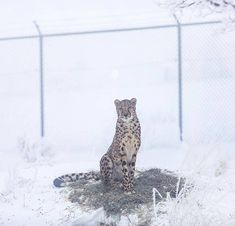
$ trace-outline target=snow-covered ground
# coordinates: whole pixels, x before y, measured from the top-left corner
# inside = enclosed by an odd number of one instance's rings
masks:
[[[69,172],[83,172],[92,169],[98,169],[98,158],[97,154],[88,152],[69,152],[65,153],[64,150],[54,150],[46,141],[31,142],[23,137],[19,142],[19,146],[15,152],[6,154],[1,151],[1,171],[0,180],[1,195],[0,199],[1,203],[0,214],[1,225],[86,225],[95,225],[99,222],[108,222],[102,210],[88,212],[80,209],[79,205],[68,202],[68,189],[55,189],[52,184],[52,180],[57,176]],[[184,199],[183,194],[178,200],[170,199],[161,203],[155,210],[157,215],[155,225],[204,225],[227,225],[232,226],[235,222],[235,210],[234,203],[235,199],[234,188],[235,164],[234,144],[226,145],[217,144],[208,146],[191,146],[183,145],[176,148],[157,148],[150,150],[142,150],[139,155],[137,165],[139,169],[154,167],[164,168],[178,171],[179,174],[186,176],[189,183],[193,182],[195,186],[194,190]],[[123,218],[117,225],[127,225],[127,219]],[[138,222],[134,217],[131,221],[131,225],[136,225]],[[165,214],[159,214],[157,210],[164,211]]]
[[[213,144],[215,145],[204,147],[206,146],[187,147],[188,152],[183,162],[182,161],[181,171],[185,175],[189,183],[193,183],[195,187],[188,194],[187,190],[183,192],[175,199],[168,198],[167,201],[159,203],[155,210],[156,214],[156,225],[180,225],[184,226],[189,225],[227,225],[231,226],[235,224],[235,208],[234,204],[235,198],[234,191],[235,185],[234,181],[235,171],[235,164],[234,145],[227,145]],[[157,211],[161,211],[162,215]]]
[[[60,155],[56,154],[59,150],[48,149],[48,146],[40,142],[31,144],[26,140],[20,140],[19,152],[5,156],[5,154],[1,152],[1,159],[4,160],[1,165],[1,206],[0,213],[1,225],[71,225],[72,222],[82,220],[87,213],[81,211],[78,205],[70,203],[66,198],[67,193],[64,192],[63,189],[55,189],[52,184],[53,179],[57,176],[69,172],[84,172],[91,169],[98,169],[99,156],[95,154],[79,152],[73,153],[69,152],[65,155],[61,150]],[[153,167],[157,165],[160,167],[174,168],[172,163],[179,166],[182,159],[182,154],[179,150],[174,149],[170,150],[153,150],[148,152],[152,156],[157,154],[153,152],[158,152],[160,157],[150,161],[148,156],[142,152],[139,157],[138,168]],[[173,155],[177,151],[178,153],[173,161],[169,161],[167,154]],[[26,141],[25,151],[22,144],[23,141]],[[91,218],[85,218],[87,221]],[[100,217],[95,220],[100,220]]]
[[[77,204],[70,203],[67,199],[67,190],[56,189],[51,185],[54,178],[65,173],[98,170],[100,158],[110,144],[114,133],[116,116],[114,99],[137,97],[137,110],[142,126],[142,145],[137,161],[137,168],[144,169],[154,167],[176,171],[181,175],[186,176],[188,181],[195,184],[194,190],[185,198],[183,194],[175,200],[169,199],[159,204],[155,209],[157,217],[154,221],[156,225],[188,226],[192,225],[229,226],[235,225],[235,151],[235,68],[234,64],[235,54],[234,32],[223,33],[220,25],[188,27],[182,28],[183,86],[183,143],[179,142],[178,108],[177,34],[175,28],[82,36],[44,38],[45,113],[45,139],[40,138],[39,70],[38,39],[26,40],[0,41],[0,105],[0,225],[12,226],[19,225],[83,225],[94,225],[97,220],[106,221],[101,209],[94,213],[82,211]],[[92,2],[72,1],[70,6],[64,0],[57,4],[52,2],[44,8],[45,0],[32,2],[24,0],[20,4],[14,1],[9,1],[0,8],[1,27],[0,32],[1,37],[35,33],[32,20],[38,20],[45,32],[70,31],[80,28],[116,26],[131,25],[160,23],[156,15],[157,9],[154,1],[125,1],[124,5],[118,1],[104,1],[100,4]],[[161,18],[161,23],[174,23],[172,17]],[[122,219],[119,225],[128,225],[126,219]],[[165,212],[159,216],[158,210]],[[22,14],[24,5],[27,10]],[[136,223],[133,218],[132,225]]]

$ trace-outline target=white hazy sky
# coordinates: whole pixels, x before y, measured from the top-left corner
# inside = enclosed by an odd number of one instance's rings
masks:
[[[142,26],[147,25],[170,24],[175,23],[171,12],[167,9],[158,7],[157,0],[77,0],[0,0],[0,36],[4,37],[35,33],[35,28],[32,21],[38,21],[42,28],[43,32],[52,32],[71,31],[71,26],[75,30],[83,29],[84,26],[90,29],[96,26],[101,27],[116,27],[133,26],[137,25]],[[184,19],[184,21],[195,20],[195,18],[191,12]],[[204,18],[196,18],[196,20],[201,20]],[[206,18],[207,21],[210,18]]]
[[[90,15],[97,14],[110,14],[124,12],[128,12],[145,11],[154,10],[158,8],[156,4],[153,0],[101,0],[97,1],[91,0],[19,0],[0,0],[0,18],[1,22],[6,21],[15,21],[13,20],[21,21],[25,21],[39,19],[51,19],[64,18],[75,17],[79,15],[90,14]]]
[[[49,25],[53,30],[58,27],[64,27],[56,32],[67,30],[70,30],[71,26],[75,27],[75,31],[82,24],[90,28],[96,24],[103,25],[109,23],[110,27],[125,26],[134,26],[134,24],[143,25],[143,22],[145,25],[160,24],[158,23],[167,24],[172,23],[172,17],[169,17],[169,10],[160,8],[159,7],[154,0],[99,0],[97,1],[91,0],[17,0],[0,0],[0,37],[34,33],[35,29],[32,22],[36,20],[40,24],[44,31],[48,32],[47,25]]]

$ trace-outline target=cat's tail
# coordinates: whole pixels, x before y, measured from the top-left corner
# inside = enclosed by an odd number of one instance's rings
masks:
[[[92,172],[85,173],[81,173],[75,174],[77,173],[67,174],[63,175],[54,179],[53,183],[55,187],[64,187],[72,183],[79,182],[77,181],[84,180],[96,180],[96,181],[101,179],[100,173],[98,172],[90,171]]]

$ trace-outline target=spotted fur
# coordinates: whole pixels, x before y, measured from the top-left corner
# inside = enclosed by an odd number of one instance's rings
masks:
[[[64,187],[72,183],[74,183],[80,180],[92,180],[90,179],[96,180],[100,180],[100,174],[99,172],[95,172],[91,171],[93,172],[83,173],[77,173],[79,174],[74,173],[70,174],[66,174],[56,178],[53,182],[54,186],[59,187]]]
[[[134,176],[135,168],[137,153],[140,147],[141,143],[141,129],[139,121],[137,117],[136,110],[136,99],[132,98],[131,100],[124,100],[120,101],[115,99],[116,110],[117,110],[118,117],[116,125],[116,131],[114,136],[113,141],[106,154],[101,158],[100,165],[100,169],[101,177],[102,181],[106,184],[112,184],[116,181],[121,181],[125,191],[129,191],[133,190],[134,183]]]

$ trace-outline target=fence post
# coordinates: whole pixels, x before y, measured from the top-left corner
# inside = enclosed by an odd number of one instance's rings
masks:
[[[40,133],[41,137],[44,137],[45,133],[44,126],[44,76],[43,53],[43,35],[39,26],[35,20],[34,23],[34,24],[38,33],[39,41],[39,56],[40,74],[40,124],[41,128],[40,129]]]
[[[178,46],[177,50],[178,54],[178,114],[179,120],[178,118],[179,124],[180,140],[182,143],[183,139],[183,120],[182,103],[182,33],[180,21],[178,19],[175,14],[173,15],[176,21],[177,25],[177,40]]]

